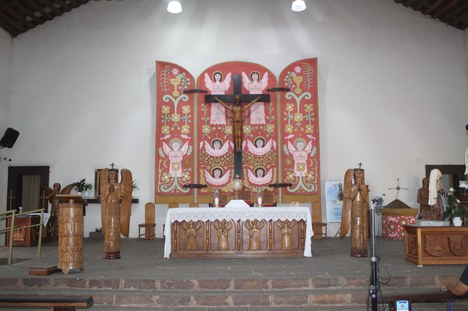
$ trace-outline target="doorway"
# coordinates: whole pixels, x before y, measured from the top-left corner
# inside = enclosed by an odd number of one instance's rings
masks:
[[[29,211],[41,208],[44,208],[44,212],[48,212],[48,202],[45,196],[44,188],[49,186],[49,166],[10,166],[8,169],[8,175],[7,210],[17,209],[18,211],[21,206],[23,211]]]

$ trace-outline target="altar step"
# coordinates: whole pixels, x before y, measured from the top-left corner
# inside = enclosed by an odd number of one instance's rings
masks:
[[[368,278],[358,277],[283,279],[272,279],[178,280],[118,279],[83,279],[78,276],[68,275],[68,277],[41,277],[0,279],[0,289],[3,294],[13,293],[18,294],[92,295],[95,303],[92,309],[97,311],[120,310],[170,310],[213,311],[217,310],[236,311],[253,311],[324,310],[346,310],[350,311],[361,310],[367,310],[366,304],[368,297]],[[435,289],[437,284],[428,283],[427,278],[422,276],[420,280],[413,276],[410,280],[400,277],[399,282],[383,289],[389,291],[397,289],[417,287]],[[425,304],[413,307],[413,311],[418,310],[444,310],[440,305]],[[468,310],[468,304],[464,304],[464,308],[452,310]]]

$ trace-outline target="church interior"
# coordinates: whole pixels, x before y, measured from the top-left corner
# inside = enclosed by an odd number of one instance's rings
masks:
[[[375,238],[394,271],[389,287],[396,291],[402,281],[409,290],[436,291],[446,281],[456,282],[468,259],[468,4],[464,1],[408,0],[190,0],[93,1],[16,0],[0,3],[0,264],[6,278],[0,288],[26,293],[28,278],[41,295],[55,287],[81,287],[94,297],[94,310],[165,308],[200,310],[258,310],[269,309],[377,310],[373,304],[383,300],[378,279],[369,281],[375,271]],[[453,296],[455,310],[465,310],[467,301]],[[131,300],[128,292],[112,293],[115,288],[140,289]],[[16,215],[15,226],[32,226],[12,233],[8,229]],[[439,308],[448,296],[431,295]],[[188,293],[206,287],[224,292]],[[432,303],[420,303],[421,310],[431,310]],[[302,296],[285,291],[287,287],[302,291]],[[245,281],[258,274],[259,282]],[[417,305],[399,310],[419,310]],[[178,288],[183,292],[159,291]]]

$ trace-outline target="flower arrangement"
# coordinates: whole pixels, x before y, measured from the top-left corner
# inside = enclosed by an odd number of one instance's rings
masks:
[[[447,193],[447,207],[445,212],[444,213],[445,218],[451,221],[456,217],[460,217],[463,221],[465,213],[465,208],[460,202],[454,195],[454,189],[452,188],[451,187]]]
[[[83,192],[88,191],[92,189],[92,184],[87,182],[85,178],[84,178],[79,181],[74,183],[73,182],[74,189],[78,192]]]

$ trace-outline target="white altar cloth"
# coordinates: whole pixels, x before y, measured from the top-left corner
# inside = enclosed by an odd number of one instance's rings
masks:
[[[311,248],[312,238],[313,234],[311,213],[309,207],[303,207],[279,206],[277,207],[260,207],[238,208],[234,207],[228,208],[175,208],[169,209],[166,217],[165,228],[165,237],[164,258],[169,258],[172,250],[171,224],[176,221],[210,221],[226,219],[240,220],[243,221],[250,219],[264,219],[268,221],[285,220],[289,219],[302,220],[306,221],[306,234],[304,250],[304,257],[312,257]]]

